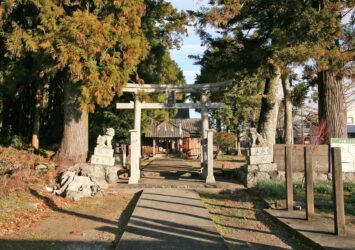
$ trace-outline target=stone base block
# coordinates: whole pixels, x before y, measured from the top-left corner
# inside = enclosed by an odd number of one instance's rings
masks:
[[[105,156],[112,157],[114,154],[114,150],[110,148],[102,147],[95,147],[94,151],[94,155],[99,156]]]
[[[259,166],[259,171],[266,172],[277,171],[277,164],[275,163],[269,163],[267,164],[261,164],[257,165]]]
[[[112,156],[101,156],[93,155],[91,158],[91,164],[105,165],[110,166],[114,166],[115,160],[116,159]]]
[[[265,164],[274,162],[273,161],[273,155],[271,154],[269,155],[261,155],[249,156],[247,157],[248,165]]]
[[[257,172],[261,171],[262,172],[266,172],[277,171],[277,164],[275,163],[268,163],[264,164],[260,164],[248,165],[247,168],[247,172]]]
[[[249,148],[248,151],[248,156],[252,156],[267,155],[272,155],[273,153],[272,148],[270,147],[252,147],[254,148]]]

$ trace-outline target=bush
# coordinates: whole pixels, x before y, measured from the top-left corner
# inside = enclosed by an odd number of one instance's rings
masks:
[[[324,194],[332,194],[332,183],[328,181],[315,181],[314,184],[314,191],[315,193]]]
[[[11,146],[17,149],[24,149],[26,148],[26,144],[24,139],[20,136],[16,135],[14,135],[11,140]]]
[[[274,199],[285,199],[286,197],[286,187],[285,182],[277,181],[266,180],[264,181],[258,181],[255,188],[265,196],[265,198]]]

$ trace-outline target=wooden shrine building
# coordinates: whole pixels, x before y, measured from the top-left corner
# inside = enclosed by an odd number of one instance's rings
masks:
[[[201,119],[170,119],[169,121],[159,122],[152,120],[151,124],[148,130],[144,134],[142,142],[142,150],[143,155],[171,154],[176,154],[183,153],[190,157],[199,157],[201,153]]]

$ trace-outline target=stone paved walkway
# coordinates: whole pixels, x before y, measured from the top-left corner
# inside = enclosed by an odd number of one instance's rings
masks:
[[[142,194],[132,215],[124,233],[117,247],[119,250],[133,249],[137,250],[142,249],[216,249],[226,249],[223,239],[217,232],[214,224],[211,219],[198,194],[194,191],[177,189],[144,189]]]

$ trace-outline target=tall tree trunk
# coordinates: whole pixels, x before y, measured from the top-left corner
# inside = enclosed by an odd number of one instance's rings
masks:
[[[36,84],[35,107],[33,123],[32,134],[32,139],[31,144],[34,149],[39,149],[39,142],[40,122],[40,118],[42,109],[43,95],[43,86],[40,84]]]
[[[258,130],[265,138],[268,145],[272,146],[275,142],[278,115],[280,102],[279,97],[279,93],[280,79],[281,77],[279,69],[276,69],[274,74],[271,78],[267,78],[266,80],[264,92],[262,99],[262,103],[260,115],[258,125]]]
[[[338,74],[330,70],[318,72],[318,81],[319,103],[318,101],[319,109],[319,119],[320,123],[325,123],[326,133],[323,139],[323,143],[330,143],[330,138],[347,138],[347,114],[346,103],[343,85],[343,79],[336,75]]]
[[[288,75],[283,75],[282,78],[282,84],[284,96],[284,106],[285,104],[284,113],[285,111],[284,120],[284,140],[285,144],[292,144],[293,142],[293,122],[292,109],[291,88],[290,84],[289,77]]]
[[[217,132],[221,132],[222,122],[221,118],[216,118],[216,128]]]
[[[78,97],[81,93],[80,92],[80,86],[72,83],[66,82],[64,88],[64,128],[63,135],[60,147],[57,153],[55,158],[60,161],[79,162],[85,162],[87,158],[88,150],[88,115],[87,111],[81,109],[80,105],[78,101]]]

